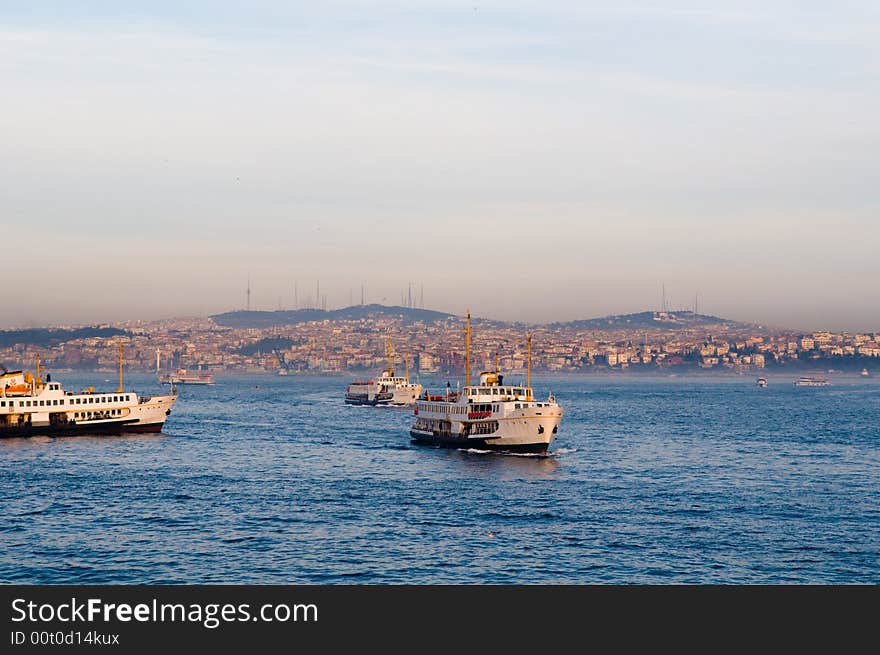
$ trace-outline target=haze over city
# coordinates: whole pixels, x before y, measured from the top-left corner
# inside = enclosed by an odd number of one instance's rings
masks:
[[[414,2],[137,2],[74,7],[65,2],[5,3],[0,12],[0,64],[5,93],[0,113],[0,195],[6,280],[0,287],[0,327],[205,315],[245,307],[249,277],[252,309],[290,308],[314,295],[317,279],[330,307],[359,303],[363,283],[367,302],[399,304],[410,283],[432,309],[529,322],[567,320],[659,308],[664,284],[669,307],[691,307],[699,293],[700,311],[744,321],[812,330],[878,330],[880,139],[880,8],[875,3],[689,2]]]

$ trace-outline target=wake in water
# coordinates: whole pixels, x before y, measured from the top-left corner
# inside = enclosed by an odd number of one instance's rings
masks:
[[[509,451],[480,449],[474,448],[462,449],[468,453],[483,455],[496,455],[529,458],[543,459],[554,458],[560,455],[576,452],[577,448],[561,448],[556,450],[543,453],[520,453]]]

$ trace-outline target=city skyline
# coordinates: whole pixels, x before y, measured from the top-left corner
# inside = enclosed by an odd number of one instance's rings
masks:
[[[128,371],[163,373],[179,367],[219,373],[318,374],[387,368],[391,361],[417,373],[461,374],[465,368],[465,318],[418,312],[377,311],[374,306],[366,312],[349,312],[297,321],[263,322],[265,317],[242,311],[209,319],[175,319],[98,328],[54,331],[38,330],[0,334],[0,366],[26,368],[39,360],[44,370],[116,370],[121,364]],[[627,370],[644,373],[687,372],[738,374],[767,370],[810,370],[868,378],[880,372],[880,334],[841,334],[825,331],[802,334],[750,325],[661,312],[615,320],[527,327],[520,324],[476,321],[470,340],[471,362],[478,371],[498,366],[510,373],[522,372],[530,364],[535,371],[591,374]]]
[[[536,324],[658,309],[664,284],[670,307],[691,307],[699,293],[701,311],[726,318],[802,330],[875,331],[880,328],[878,186],[880,8],[866,1],[826,5],[745,2],[585,3],[340,2],[321,6],[265,0],[243,8],[232,2],[126,3],[125,7],[76,7],[63,2],[25,3],[1,8],[0,49],[4,79],[0,197],[5,233],[4,264],[28,283],[0,285],[0,328],[206,315],[246,307],[245,284],[250,275],[253,308],[292,307],[294,280],[311,290],[318,279],[329,307],[357,301],[364,283],[368,301],[397,305],[408,283],[423,285],[428,308]]]

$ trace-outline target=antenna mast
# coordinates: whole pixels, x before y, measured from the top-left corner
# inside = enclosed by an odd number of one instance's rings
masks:
[[[466,339],[465,372],[465,384],[469,387],[471,383],[470,376],[470,361],[471,339],[471,316],[468,310],[466,322]]]
[[[123,344],[121,338],[118,345],[119,351],[119,384],[118,393],[122,393],[123,389]]]
[[[531,352],[532,336],[530,331],[527,337],[527,381],[526,390],[527,398],[530,402],[532,400],[531,385],[530,378],[531,380]]]

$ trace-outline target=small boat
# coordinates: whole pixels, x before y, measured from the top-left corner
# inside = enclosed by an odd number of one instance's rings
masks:
[[[821,387],[828,386],[829,384],[828,380],[824,378],[813,377],[809,377],[803,376],[794,382],[794,385],[800,387]]]
[[[757,386],[762,388],[767,387],[768,383],[767,379],[763,377],[759,377],[756,382]]]
[[[861,375],[865,377],[869,376],[870,375],[868,370],[866,369],[868,368],[863,368],[861,372]]]

